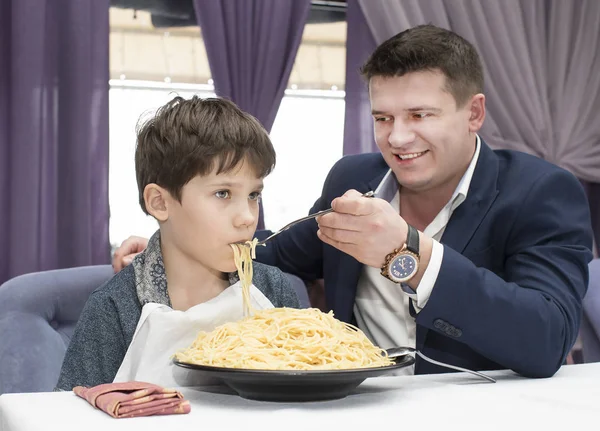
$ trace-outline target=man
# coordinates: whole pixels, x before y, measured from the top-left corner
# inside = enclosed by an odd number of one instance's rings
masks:
[[[492,151],[477,134],[486,116],[482,65],[474,46],[456,34],[427,24],[404,31],[378,46],[361,71],[368,81],[377,144],[381,153],[344,157],[332,168],[311,213],[333,206],[335,212],[293,227],[257,250],[257,260],[309,280],[324,278],[327,305],[340,320],[356,323],[379,347],[412,346],[438,361],[476,370],[509,368],[525,376],[542,377],[552,376],[564,361],[577,336],[581,314],[581,303],[587,287],[592,238],[589,211],[584,191],[573,175],[535,157],[512,151]],[[417,359],[414,373],[434,373],[448,370]],[[118,269],[123,255],[136,251],[135,239],[123,245],[116,257]],[[377,198],[363,198],[362,193],[374,189]]]

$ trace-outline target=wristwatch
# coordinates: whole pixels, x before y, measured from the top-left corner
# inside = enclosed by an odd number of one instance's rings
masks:
[[[403,285],[413,277],[417,273],[420,259],[419,250],[419,235],[417,230],[412,226],[408,224],[408,233],[406,243],[400,248],[394,250],[386,256],[384,264],[381,268],[381,275],[396,283],[402,283]]]

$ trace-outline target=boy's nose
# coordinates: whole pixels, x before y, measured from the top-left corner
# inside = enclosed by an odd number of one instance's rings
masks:
[[[254,213],[250,207],[251,206],[243,206],[237,214],[235,222],[238,227],[244,227],[242,226],[250,227],[254,225],[256,217],[255,217]]]

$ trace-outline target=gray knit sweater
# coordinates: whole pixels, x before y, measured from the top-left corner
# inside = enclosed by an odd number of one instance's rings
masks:
[[[134,268],[130,265],[92,293],[81,314],[65,356],[56,390],[69,390],[78,385],[91,387],[100,384],[112,382],[123,360],[136,328],[142,308],[136,292],[136,282]],[[286,276],[277,268],[253,262],[253,283],[271,302],[276,307],[299,307],[298,298]]]

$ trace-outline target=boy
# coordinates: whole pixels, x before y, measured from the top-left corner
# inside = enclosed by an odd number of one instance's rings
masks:
[[[93,386],[113,381],[131,342],[144,304],[157,303],[182,311],[215,298],[237,281],[232,249],[229,244],[252,239],[258,222],[259,201],[264,179],[275,166],[275,153],[267,133],[253,117],[243,112],[234,103],[221,99],[201,99],[195,96],[188,101],[176,96],[138,130],[135,159],[140,204],[144,212],[154,217],[159,223],[159,229],[151,239],[146,250],[127,268],[116,275],[91,295],[81,315],[65,357],[57,386],[58,390],[70,390],[75,386]],[[287,278],[276,268],[254,263],[253,285],[276,307],[298,307],[298,299]]]

